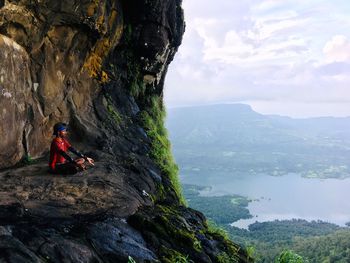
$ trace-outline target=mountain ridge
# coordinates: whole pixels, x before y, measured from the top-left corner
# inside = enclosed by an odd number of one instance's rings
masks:
[[[350,124],[347,118],[321,118],[299,119],[259,114],[250,107],[232,104],[234,105],[207,106],[169,110],[167,123],[176,159],[179,163],[183,173],[191,173],[192,169],[202,168],[206,172],[211,171],[211,167],[218,166],[223,170],[234,172],[247,172],[251,170],[255,173],[265,172],[271,174],[300,173],[308,177],[314,177],[317,173],[321,178],[338,177],[345,177],[349,175],[350,141]]]

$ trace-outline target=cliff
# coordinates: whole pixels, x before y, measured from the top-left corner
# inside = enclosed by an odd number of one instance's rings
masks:
[[[202,214],[184,206],[177,177],[177,168],[173,161],[164,124],[163,85],[168,66],[181,43],[184,27],[183,11],[180,0],[69,0],[1,0],[0,8],[0,169],[0,262],[126,262],[132,258],[137,262],[244,262],[248,262],[245,251],[215,232],[208,230],[206,221]],[[71,143],[96,160],[96,166],[75,176],[55,176],[47,173],[48,152],[52,134],[52,126],[57,122],[69,123]]]

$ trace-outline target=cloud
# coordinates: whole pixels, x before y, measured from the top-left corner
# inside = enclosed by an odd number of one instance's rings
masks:
[[[350,34],[348,30],[350,23],[348,16],[348,2],[344,0],[333,2],[290,0],[247,0],[243,1],[221,0],[184,0],[184,4],[187,26],[183,44],[170,67],[166,81],[165,100],[169,107],[184,105],[197,105],[222,102],[250,102],[263,105],[273,113],[280,113],[297,116],[310,114],[314,115],[321,105],[334,105],[328,110],[319,110],[320,114],[333,111],[334,115],[344,115],[345,107],[333,106],[338,102],[342,105],[350,104],[350,93],[348,89],[350,82]],[[319,105],[311,110],[306,104]],[[294,105],[305,104],[303,107],[290,107]],[[268,104],[275,105],[269,108]]]
[[[333,36],[331,40],[326,43],[323,49],[323,51],[326,57],[329,62],[335,62],[350,61],[350,42],[345,35],[337,35]]]
[[[301,35],[295,34],[309,21],[305,18],[301,18],[293,11],[283,12],[278,15],[270,16],[254,17],[250,15],[243,16],[242,20],[246,23],[246,27],[236,27],[232,25],[236,24],[231,20],[231,28],[226,29],[225,27],[230,21],[229,17],[205,18],[194,18],[190,27],[190,31],[196,31],[203,40],[203,52],[205,60],[217,60],[218,62],[232,64],[243,63],[254,63],[259,61],[263,61],[279,59],[280,60],[299,55],[300,53],[307,52],[307,40],[303,39]]]
[[[333,63],[326,64],[319,67],[317,69],[321,75],[328,76],[333,76],[343,74],[350,75],[350,62],[331,62]]]
[[[267,11],[277,7],[281,6],[281,3],[282,4],[280,0],[265,0],[258,4],[253,7],[255,10],[256,11]]]

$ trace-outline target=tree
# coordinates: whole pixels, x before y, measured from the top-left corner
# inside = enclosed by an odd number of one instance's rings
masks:
[[[275,263],[308,263],[308,261],[303,259],[300,255],[297,254],[290,250],[286,250],[288,251],[283,251],[280,255],[275,261]]]

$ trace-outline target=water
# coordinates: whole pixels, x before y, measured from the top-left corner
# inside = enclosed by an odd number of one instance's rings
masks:
[[[191,175],[185,175],[181,177],[183,183],[212,186],[212,190],[205,194],[212,195],[237,194],[248,197],[254,201],[249,203],[248,209],[254,218],[246,220],[239,220],[232,225],[242,228],[247,228],[249,224],[253,223],[256,221],[260,222],[295,218],[309,220],[320,220],[344,226],[346,222],[350,222],[350,179],[312,179],[304,178],[297,174],[289,174],[284,176],[276,177],[265,175],[249,175],[231,176],[227,174],[205,175],[199,173],[195,173]]]

